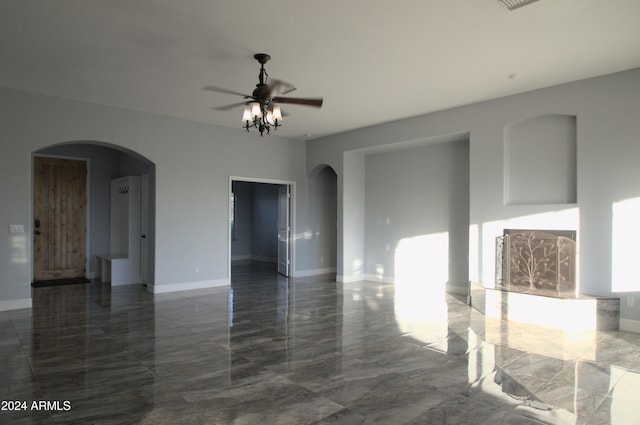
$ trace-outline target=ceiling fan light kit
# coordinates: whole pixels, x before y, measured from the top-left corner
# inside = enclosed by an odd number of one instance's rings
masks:
[[[282,114],[279,106],[271,104],[269,108],[265,108],[260,102],[251,102],[250,108],[245,106],[242,119],[244,129],[245,128],[248,133],[252,127],[256,127],[262,136],[265,130],[268,135],[272,128],[274,131],[282,125]]]
[[[268,84],[268,75],[263,65],[271,58],[270,55],[263,53],[254,54],[254,58],[261,64],[259,76],[259,82],[256,86],[251,95],[244,95],[240,94],[246,101],[241,103],[245,106],[242,117],[243,128],[248,132],[253,128],[257,129],[262,137],[266,131],[268,135],[272,130],[275,131],[282,125],[282,112],[278,103],[284,103],[316,107],[321,107],[323,102],[323,98],[293,98],[278,96],[281,94],[285,94],[295,90],[295,87],[281,81],[274,80],[273,84]],[[229,94],[239,94],[233,91],[213,86],[209,86],[204,89]],[[225,110],[237,106],[237,104],[214,108],[220,110]]]
[[[511,11],[538,1],[539,0],[499,0],[499,2],[506,6],[510,11]]]

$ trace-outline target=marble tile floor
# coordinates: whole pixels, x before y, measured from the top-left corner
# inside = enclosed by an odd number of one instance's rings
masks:
[[[34,289],[32,309],[0,312],[0,424],[518,424],[640,424],[640,335],[622,332],[585,332],[570,334],[550,329],[486,318],[456,296],[416,295],[409,286],[364,282],[339,284],[329,277],[286,279],[262,263],[245,263],[233,268],[231,287],[154,295],[137,286],[115,287],[100,283]]]

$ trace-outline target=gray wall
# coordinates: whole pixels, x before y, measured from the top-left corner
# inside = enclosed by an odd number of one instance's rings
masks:
[[[228,284],[228,232],[228,208],[229,176],[234,175],[295,182],[302,188],[306,187],[305,144],[273,135],[264,138],[232,128],[225,128],[105,106],[0,88],[0,144],[3,154],[0,160],[0,197],[3,203],[0,215],[5,231],[0,240],[0,309],[28,307],[30,303],[32,273],[31,244],[31,184],[32,178],[31,153],[48,146],[69,141],[88,140],[111,144],[137,153],[155,163],[155,258],[154,279],[149,289],[160,292]],[[306,191],[300,190],[296,195],[297,227],[306,228]],[[304,269],[305,239],[294,242],[293,275]],[[25,224],[25,234],[11,234],[7,232],[9,224]]]
[[[162,291],[228,284],[228,178],[234,175],[296,182],[294,275],[306,272],[312,238],[300,237],[313,232],[308,209],[308,172],[328,164],[337,174],[337,273],[340,280],[359,280],[365,276],[365,252],[366,156],[372,149],[399,150],[419,143],[469,138],[469,279],[493,287],[495,276],[495,239],[505,227],[573,229],[578,231],[580,289],[585,294],[631,297],[636,307],[627,307],[623,301],[622,325],[640,327],[640,284],[630,256],[616,254],[634,250],[622,242],[640,238],[640,225],[635,208],[640,202],[640,116],[640,68],[401,120],[300,143],[272,135],[261,140],[243,131],[0,88],[0,144],[2,148],[0,194],[3,204],[0,217],[6,231],[0,242],[0,309],[30,305],[31,258],[31,152],[56,143],[78,140],[91,140],[111,143],[139,153],[156,164],[156,260],[154,290]],[[576,203],[536,204],[505,205],[505,128],[524,119],[553,114],[576,117]],[[25,224],[25,234],[8,234],[8,224]]]
[[[469,152],[467,140],[435,144],[382,153],[373,153],[366,156],[365,225],[365,273],[370,280],[394,281],[396,277],[396,264],[403,260],[400,255],[410,256],[423,272],[425,281],[437,272],[446,279],[443,283],[449,286],[449,290],[465,293],[468,282],[469,172]],[[461,288],[456,290],[452,286]]]
[[[338,174],[339,231],[338,252],[338,277],[343,280],[359,279],[358,261],[366,258],[362,242],[366,235],[357,225],[357,219],[364,215],[365,195],[363,152],[373,149],[394,150],[424,140],[455,137],[462,134],[469,134],[469,279],[493,288],[495,277],[495,238],[506,228],[541,228],[572,229],[578,231],[579,281],[581,292],[594,295],[630,297],[635,300],[635,307],[622,306],[622,326],[640,330],[640,282],[630,268],[612,260],[614,253],[624,251],[621,238],[612,230],[621,226],[618,218],[632,207],[640,197],[640,68],[628,71],[542,89],[343,133],[307,142],[307,169],[313,169],[321,164],[330,165]],[[574,195],[570,193],[558,204],[545,204],[535,200],[534,204],[505,205],[505,129],[518,122],[535,116],[556,115],[575,117],[576,141],[575,203],[567,202]],[[640,221],[627,220],[625,232],[637,240],[640,235]],[[367,233],[366,238],[382,237]],[[565,182],[574,177],[566,175]],[[569,189],[575,185],[569,180]]]

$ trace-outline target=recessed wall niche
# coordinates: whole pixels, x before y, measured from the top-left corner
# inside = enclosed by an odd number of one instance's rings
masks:
[[[518,121],[506,126],[504,132],[504,201],[506,205],[563,204],[572,204],[577,202],[577,172],[576,157],[577,151],[576,116],[554,114],[537,116]]]

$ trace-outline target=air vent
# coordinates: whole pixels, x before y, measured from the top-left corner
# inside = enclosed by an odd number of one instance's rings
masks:
[[[539,0],[499,0],[499,2],[503,4],[510,10],[514,10],[532,3],[537,1]]]

